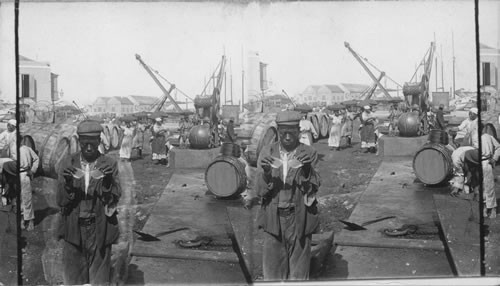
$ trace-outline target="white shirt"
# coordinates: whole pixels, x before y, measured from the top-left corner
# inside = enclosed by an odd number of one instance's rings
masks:
[[[284,183],[287,177],[289,166],[288,167],[288,162],[295,154],[295,150],[288,152],[283,148],[282,149],[280,145],[280,159],[282,160],[283,172],[283,181]]]
[[[477,117],[475,120],[470,120],[470,118],[466,118],[458,127],[458,131],[457,134],[455,138],[458,139],[463,138],[469,133],[475,129],[476,130],[477,130],[477,125],[478,125],[477,121]],[[473,128],[475,128],[474,129],[470,129]]]
[[[39,162],[39,158],[35,152],[29,147],[22,145],[20,148],[20,171],[25,171],[29,169],[34,173],[35,173],[38,168]]]
[[[482,144],[482,149],[481,147],[482,155],[482,159],[488,159],[493,158],[497,162],[500,156],[500,144],[495,138],[490,135],[485,133],[481,136]]]
[[[10,139],[11,141],[14,136],[15,138],[15,130],[14,132],[10,132],[7,130],[6,130],[1,133],[0,134],[0,149],[1,151],[4,147],[9,145]]]

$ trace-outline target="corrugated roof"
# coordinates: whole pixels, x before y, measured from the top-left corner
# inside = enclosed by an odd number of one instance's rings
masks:
[[[328,84],[323,86],[327,87],[332,93],[343,93],[344,91],[337,85]]]
[[[371,86],[363,84],[340,83],[342,84],[341,85],[349,91],[352,92],[356,93],[360,93],[364,91]]]
[[[34,60],[21,55],[19,55],[20,66],[23,66],[21,65],[26,64],[30,66],[42,66],[46,67],[51,65],[50,64],[46,62],[42,62],[36,61]]]
[[[483,49],[496,49],[494,48],[493,48],[482,43],[480,43],[480,48]]]
[[[120,102],[121,104],[128,105],[133,105],[133,102],[129,99],[126,97],[122,97],[116,96],[113,98],[117,98]]]
[[[97,96],[96,101],[100,99],[101,100],[105,102],[106,103],[112,98],[109,97],[98,97]]]
[[[30,61],[34,62],[35,61],[31,59],[21,55],[19,55],[19,60],[22,61]]]
[[[281,94],[277,94],[270,96],[266,96],[265,99],[273,100],[282,99],[288,99],[288,98]]]
[[[151,105],[157,102],[158,101],[158,97],[148,96],[130,95],[129,97],[133,98],[136,101],[141,105]]]
[[[310,88],[314,89],[315,92],[317,92],[317,90],[322,86],[320,85],[309,85],[306,89],[306,91],[309,87]]]

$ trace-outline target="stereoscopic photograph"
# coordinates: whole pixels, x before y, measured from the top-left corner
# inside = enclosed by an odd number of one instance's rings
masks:
[[[276,282],[328,283],[402,279],[410,284],[471,283],[497,284],[500,271],[500,226],[497,207],[500,173],[499,115],[500,3],[493,1],[235,1],[5,1],[0,1],[0,260],[0,285],[82,285],[209,284],[242,285]]]

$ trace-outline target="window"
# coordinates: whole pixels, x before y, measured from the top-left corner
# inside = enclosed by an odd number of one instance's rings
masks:
[[[490,63],[488,62],[483,62],[482,65],[483,80],[482,84],[483,86],[487,86],[490,85]]]
[[[21,76],[22,84],[21,82],[22,87],[22,91],[21,96],[23,98],[29,98],[30,84],[30,76],[27,74],[22,74]]]

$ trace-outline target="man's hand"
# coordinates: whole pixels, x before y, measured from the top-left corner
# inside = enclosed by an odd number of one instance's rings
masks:
[[[489,162],[493,167],[493,169],[496,165],[496,161],[492,158],[491,159],[490,157]]]
[[[270,173],[272,169],[272,165],[274,161],[274,159],[272,156],[268,155],[264,157],[262,157],[260,162],[265,174],[269,174]]]
[[[111,186],[113,172],[113,168],[107,164],[99,169],[104,175],[103,182],[103,186],[107,189],[109,189]]]
[[[303,153],[301,154],[300,154],[295,158],[299,161],[304,165],[311,164],[313,160],[314,159],[310,156],[311,155],[307,153]]]
[[[107,165],[104,166],[99,169],[105,176],[111,176],[113,173],[113,168],[111,166]]]
[[[76,168],[75,168],[71,166],[66,168],[63,171],[63,176],[65,179],[66,183],[70,183],[71,182],[76,171]]]

